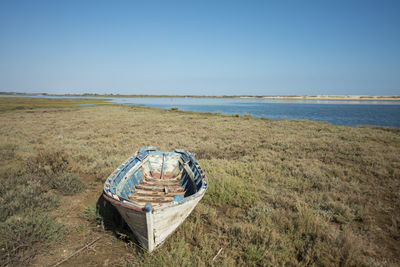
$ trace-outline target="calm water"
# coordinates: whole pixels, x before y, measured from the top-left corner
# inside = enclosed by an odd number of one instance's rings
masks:
[[[305,119],[332,122],[333,124],[348,125],[372,125],[400,127],[400,101],[354,101],[332,100],[294,100],[272,99],[248,99],[226,98],[114,98],[112,102],[142,105],[163,108],[177,107],[183,110],[190,110],[204,112],[220,112],[226,114],[233,114],[237,113],[241,114],[248,113],[258,117],[262,116],[275,119],[286,118]]]
[[[190,110],[204,112],[220,112],[226,114],[241,114],[248,113],[258,117],[265,116],[263,117],[278,119],[285,118],[304,119],[322,121],[326,121],[334,124],[347,125],[374,125],[400,127],[400,101],[368,101],[346,100],[299,100],[248,98],[175,98],[171,97],[161,98],[154,97],[148,98],[123,98],[111,97],[111,103],[120,103],[165,108],[177,107],[182,110]]]

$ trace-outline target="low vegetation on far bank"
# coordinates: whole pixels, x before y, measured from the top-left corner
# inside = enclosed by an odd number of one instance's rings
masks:
[[[94,93],[72,94],[57,94],[37,93],[29,94],[31,93],[0,92],[0,96],[3,95],[28,96],[39,96],[37,97],[49,96],[64,97],[62,96],[71,97],[127,97],[150,98],[157,97],[194,98],[261,98],[284,99],[300,99],[331,100],[400,100],[400,95],[166,95],[144,94],[100,94]]]
[[[248,265],[252,266],[295,265],[394,266],[400,263],[400,128],[364,126],[356,127],[338,126],[327,123],[303,120],[275,120],[245,116],[202,113],[119,105],[73,106],[69,100],[61,99],[0,98],[0,265],[26,264],[49,265],[77,251],[96,237],[101,240],[68,260],[65,265],[112,265],[141,266],[168,265]],[[130,232],[106,202],[99,201],[104,181],[112,171],[138,148],[146,145],[152,145],[164,151],[185,148],[195,153],[209,180],[209,188],[205,196],[189,217],[159,249],[150,254],[138,247]]]
[[[5,112],[10,112],[18,110],[29,110],[41,108],[63,108],[67,107],[72,108],[78,107],[75,105],[85,105],[107,103],[108,101],[107,99],[93,98],[87,98],[89,99],[81,98],[51,98],[29,97],[0,97],[0,113]]]

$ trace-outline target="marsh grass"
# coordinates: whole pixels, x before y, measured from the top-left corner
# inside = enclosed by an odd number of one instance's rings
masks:
[[[152,145],[167,152],[176,148],[185,148],[194,153],[208,177],[209,189],[194,211],[167,241],[153,253],[149,254],[139,248],[115,209],[103,200],[79,212],[78,216],[94,226],[104,224],[104,239],[110,231],[124,246],[118,250],[106,247],[97,254],[114,258],[118,255],[119,262],[134,266],[177,265],[224,266],[229,265],[272,266],[281,265],[374,266],[399,265],[400,185],[400,130],[395,128],[366,126],[358,127],[337,126],[327,123],[303,120],[277,120],[247,116],[223,115],[118,105],[108,105],[55,108],[46,108],[42,104],[34,108],[9,111],[1,114],[0,144],[2,159],[0,170],[3,174],[1,200],[3,204],[11,200],[4,198],[6,191],[22,186],[40,191],[42,197],[62,195],[47,183],[47,177],[60,176],[77,177],[85,183],[98,186],[90,194],[100,195],[103,182],[113,170],[141,146]],[[28,207],[8,207],[2,222],[14,216],[21,216]],[[88,261],[103,265],[98,257],[84,254],[75,259],[82,264]],[[29,159],[34,163],[20,173],[22,162]],[[41,201],[36,201],[34,205],[38,210],[47,210],[51,207],[41,207]],[[23,198],[19,190],[15,190],[17,199]],[[43,154],[39,157],[38,146],[42,147]],[[221,252],[213,262],[214,257],[222,247]]]
[[[61,173],[65,172],[69,170],[69,164],[68,155],[64,151],[60,150],[45,150],[40,147],[36,147],[36,154],[28,158],[27,162],[27,166],[28,170],[32,173],[36,173],[36,174],[49,177]]]
[[[78,105],[106,103],[109,100],[105,99],[91,99],[69,98],[49,98],[27,97],[0,97],[0,112],[21,111],[27,111],[35,109],[43,108],[47,109],[62,108],[69,107],[67,108],[75,107],[72,105]]]
[[[66,227],[56,221],[54,217],[49,215],[49,212],[60,205],[60,199],[59,194],[72,195],[84,190],[84,185],[71,170],[69,166],[68,156],[60,150],[53,150],[37,149],[32,155],[25,159],[17,153],[15,145],[2,146],[2,155],[6,155],[1,162],[0,167],[0,264],[9,266],[28,264],[33,260],[36,254],[44,249],[52,242],[61,240],[67,231]]]
[[[55,189],[59,192],[64,195],[74,195],[81,192],[85,190],[86,186],[85,185],[82,181],[78,179],[77,175],[76,175],[72,173],[65,173],[57,177],[53,177],[47,180],[47,182],[50,188]]]
[[[96,206],[92,205],[88,205],[90,206],[87,206],[84,212],[83,217],[88,221],[94,224],[100,223],[101,220],[104,220],[102,216],[100,215],[99,210]]]
[[[33,212],[27,212],[19,216],[13,216],[0,223],[0,258],[2,265],[25,265],[31,261],[35,257],[37,252],[42,248],[52,242],[62,240],[67,230],[64,226],[56,222],[53,217],[46,214],[40,214]]]
[[[42,177],[42,182],[52,189],[56,189],[60,193],[64,195],[73,195],[81,192],[86,188],[82,181],[79,180],[76,174],[71,173],[71,168],[69,164],[68,155],[64,151],[60,150],[45,150],[39,147],[35,155],[28,158],[26,165],[29,172]]]

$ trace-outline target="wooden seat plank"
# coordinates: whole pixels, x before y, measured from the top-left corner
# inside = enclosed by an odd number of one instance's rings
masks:
[[[166,187],[169,192],[184,192],[184,188],[180,186],[181,187],[173,186],[175,187],[167,186],[163,186],[159,185],[157,186],[145,184],[139,184],[141,185],[136,185],[135,188],[144,190],[155,191],[165,192],[165,189]]]
[[[174,197],[155,196],[142,196],[132,195],[128,197],[132,200],[137,200],[142,202],[161,203],[166,202],[170,202],[174,200]]]
[[[156,186],[167,186],[178,187],[182,187],[182,185],[177,182],[165,182],[161,180],[159,181],[151,181],[145,180],[140,184],[144,184]]]
[[[168,196],[183,195],[186,193],[184,192],[170,192],[166,191],[166,192],[159,191],[143,190],[138,189],[136,190],[132,190],[130,191],[136,195],[143,196]]]

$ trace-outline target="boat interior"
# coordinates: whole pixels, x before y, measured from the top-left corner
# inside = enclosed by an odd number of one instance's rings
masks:
[[[119,173],[115,173],[114,179],[111,184],[111,191],[117,194],[119,198],[132,202],[139,206],[145,206],[147,202],[154,206],[158,206],[172,201],[179,202],[185,198],[194,194],[201,188],[204,176],[200,168],[192,157],[188,157],[189,153],[165,152],[155,150],[151,151],[147,151],[147,155],[140,155],[129,160],[119,168]]]

